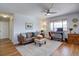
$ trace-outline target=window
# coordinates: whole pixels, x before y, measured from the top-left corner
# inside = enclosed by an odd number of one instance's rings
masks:
[[[63,21],[63,30],[66,31],[67,31],[67,21],[65,21],[67,20]]]
[[[54,28],[53,30],[54,26],[54,23],[52,22],[51,21],[50,26],[51,31],[54,31]]]
[[[61,21],[57,22],[59,21],[55,22],[54,23],[54,31],[57,31],[57,28],[62,28],[62,22]]]
[[[57,31],[58,28],[63,28],[64,31],[67,31],[67,20],[63,20],[65,21],[55,21],[50,23],[50,27],[51,31]]]

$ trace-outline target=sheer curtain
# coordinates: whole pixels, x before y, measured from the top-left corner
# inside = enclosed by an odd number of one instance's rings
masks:
[[[57,31],[58,28],[63,28],[64,31],[67,31],[67,20],[62,20],[60,21],[55,21],[50,23],[50,27],[51,31]]]

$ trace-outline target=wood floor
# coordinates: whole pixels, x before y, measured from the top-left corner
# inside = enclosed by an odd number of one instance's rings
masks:
[[[79,45],[72,44],[64,43],[60,46],[60,47],[55,50],[53,54],[55,56],[79,56]]]
[[[53,56],[79,56],[79,45],[70,44],[66,43],[63,43],[62,45],[53,52]],[[21,54],[17,51],[15,47],[10,40],[6,39],[2,40],[0,40],[0,56],[21,56]]]
[[[17,51],[15,47],[9,39],[2,39],[4,40],[0,40],[0,56],[21,56],[21,54]]]

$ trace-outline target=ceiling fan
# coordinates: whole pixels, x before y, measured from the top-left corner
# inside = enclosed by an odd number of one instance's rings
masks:
[[[53,6],[53,4],[50,4],[52,5],[48,8],[43,8],[45,9],[41,12],[45,13],[45,15],[49,15],[57,13],[58,12],[51,11],[51,9]]]

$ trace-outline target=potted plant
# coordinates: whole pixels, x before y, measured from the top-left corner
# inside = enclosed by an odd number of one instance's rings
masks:
[[[73,28],[69,28],[70,34],[72,32]]]

